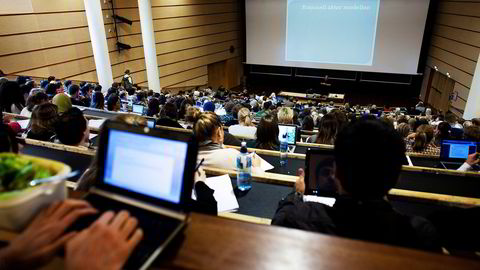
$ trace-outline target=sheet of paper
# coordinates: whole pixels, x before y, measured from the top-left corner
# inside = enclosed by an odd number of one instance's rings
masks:
[[[107,120],[105,119],[92,119],[90,120],[89,121],[89,127],[91,128],[95,128],[99,129],[104,122]]]
[[[23,130],[27,129],[29,122],[30,124],[30,119],[26,119],[24,120],[20,120],[16,121],[21,127],[22,131]]]
[[[91,140],[98,136],[98,134],[89,134],[89,140]]]
[[[233,187],[229,175],[222,175],[224,176],[211,177],[206,179],[205,182],[210,188],[214,190],[214,194],[213,195],[217,202],[217,208],[218,212],[233,212],[238,210],[239,206],[237,199],[234,193]],[[192,192],[192,199],[196,200],[195,192]]]
[[[258,159],[259,157],[261,161],[260,163],[260,167],[253,167],[252,170],[253,173],[259,173],[271,170],[275,167],[268,162],[259,156],[257,155]]]
[[[323,204],[327,205],[331,207],[335,204],[336,200],[337,199],[329,197],[325,197],[310,195],[304,195],[303,198],[304,198],[304,202],[314,202]]]

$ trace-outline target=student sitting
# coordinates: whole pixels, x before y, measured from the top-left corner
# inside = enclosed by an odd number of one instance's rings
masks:
[[[90,106],[92,108],[103,110],[105,109],[105,101],[103,93],[99,91],[95,91],[92,95],[92,100]]]
[[[61,94],[57,94],[53,97],[52,102],[54,104],[58,107],[58,113],[61,114],[68,110],[72,108],[72,102],[70,97],[63,93],[59,93]]]
[[[88,121],[84,116],[82,111],[75,107],[66,112],[60,116],[55,129],[56,133],[56,137],[62,144],[74,146],[78,146],[88,142],[89,138],[89,134]]]
[[[279,134],[279,129],[277,121],[275,116],[271,113],[266,113],[261,119],[259,124],[257,128],[256,137],[256,141],[253,141],[252,145],[248,145],[255,148],[260,149],[279,151],[280,145],[278,138]]]
[[[17,82],[13,81],[8,81],[0,83],[0,111],[5,112],[11,113],[20,114],[25,105],[25,101],[23,96],[20,90],[20,87]]]
[[[160,112],[160,103],[157,98],[152,98],[148,101],[148,105],[147,116],[152,117],[157,117]]]
[[[80,99],[80,88],[78,85],[72,84],[74,85],[70,85],[70,86],[68,89],[69,97],[70,95],[72,105],[81,106],[85,106],[85,105]]]
[[[339,133],[335,142],[334,154],[336,163],[335,176],[334,180],[337,187],[338,196],[334,205],[330,207],[320,203],[304,202],[302,195],[305,191],[304,174],[302,169],[296,184],[296,192],[292,193],[281,201],[272,222],[275,225],[308,230],[350,238],[406,247],[433,250],[439,250],[439,246],[436,242],[435,228],[426,220],[418,217],[407,217],[395,211],[386,199],[387,192],[395,186],[400,173],[405,154],[405,145],[403,140],[395,130],[381,122],[376,120],[358,121],[346,127]]]
[[[166,104],[165,104],[160,112],[160,118],[161,119],[157,120],[157,125],[171,127],[177,128],[181,128],[183,129],[182,125],[179,124],[177,120],[177,108],[175,104],[173,103],[168,103]]]
[[[318,127],[318,133],[308,138],[306,142],[311,143],[333,145],[339,129],[339,123],[337,119],[333,113],[328,113],[319,120]]]
[[[49,102],[48,96],[43,92],[38,92],[33,95],[29,95],[27,99],[27,106],[24,108],[22,110],[20,114],[20,115],[28,117],[31,117],[34,106]]]
[[[231,135],[243,137],[250,139],[255,139],[255,135],[257,131],[257,128],[253,124],[250,115],[250,111],[246,108],[242,108],[238,113],[238,120],[239,124],[230,126],[228,130]]]
[[[277,115],[278,123],[281,124],[285,124],[290,125],[294,124],[294,113],[292,109],[288,107],[281,107],[283,108],[279,108]]]
[[[223,146],[225,135],[222,124],[218,116],[212,112],[204,112],[206,113],[201,113],[195,117],[196,121],[193,130],[199,145],[198,162],[204,159],[203,165],[209,167],[235,170],[236,166],[235,162],[238,155],[239,151],[235,149],[225,148]],[[260,160],[254,156],[253,166],[258,167],[260,164]]]
[[[312,131],[313,131],[314,127],[314,121],[312,117],[313,116],[308,115],[303,118],[301,130]]]
[[[422,124],[416,129],[416,133],[413,133],[407,137],[408,140],[406,146],[407,152],[415,152],[423,154],[427,154],[435,156],[440,156],[440,148],[435,146],[433,143],[434,134],[434,130],[432,126],[427,124]]]
[[[32,116],[30,122],[30,127],[26,133],[26,138],[44,141],[51,141],[55,135],[55,126],[58,119],[58,115],[57,106],[53,104],[49,103],[43,103],[45,104],[38,105],[33,109]]]
[[[116,112],[120,111],[121,107],[121,104],[120,99],[117,94],[112,94],[108,97],[107,104],[107,110],[110,111]]]

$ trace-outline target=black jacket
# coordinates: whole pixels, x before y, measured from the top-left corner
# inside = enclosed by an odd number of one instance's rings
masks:
[[[179,128],[183,129],[183,126],[182,126],[176,121],[169,118],[161,118],[156,121],[156,125],[164,126],[168,127]]]
[[[338,197],[336,202],[333,207],[318,203],[310,202],[303,202],[302,196],[295,193],[292,193],[279,203],[279,206],[272,221],[272,225],[276,225],[312,231],[361,240],[370,241],[399,246],[419,249],[439,251],[440,247],[437,241],[437,234],[435,229],[431,223],[425,219],[420,217],[408,217],[395,211],[387,201],[383,200],[361,202],[345,196]]]

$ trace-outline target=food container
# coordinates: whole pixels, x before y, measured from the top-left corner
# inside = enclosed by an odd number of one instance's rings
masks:
[[[18,232],[23,230],[41,210],[48,206],[55,201],[65,200],[67,194],[65,178],[54,182],[41,184],[37,186],[21,190],[0,193],[0,229],[14,231]],[[51,171],[55,175],[66,175],[72,171],[69,166],[59,162],[47,159],[25,155],[21,156]],[[4,157],[8,155],[16,155],[9,153],[0,153],[0,157]]]

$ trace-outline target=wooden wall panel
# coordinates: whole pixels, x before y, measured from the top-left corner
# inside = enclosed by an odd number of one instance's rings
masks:
[[[458,98],[450,103],[450,109],[455,113],[462,116],[475,71],[480,51],[480,1],[458,1],[442,0],[439,4],[436,16],[427,63],[427,66],[431,68],[437,67],[440,73],[445,74],[448,72],[455,83],[453,92]],[[433,95],[444,96],[444,93],[433,93]]]
[[[110,2],[102,3],[102,7],[104,16],[104,20],[110,59],[112,68],[112,73],[114,81],[121,82],[125,70],[129,69],[135,84],[142,84],[143,87],[148,85],[146,74],[146,69],[144,51],[141,28],[139,18],[139,13],[138,6],[129,4],[126,2],[138,2],[136,1],[114,1],[115,7],[115,14],[126,18],[133,21],[132,26],[124,23],[117,23],[116,27],[117,32],[115,32],[115,26],[112,18],[113,12]],[[131,49],[118,51],[116,46],[117,38],[116,38],[118,34],[118,41],[131,46]]]
[[[41,77],[46,77],[53,75],[61,79],[68,79],[75,78],[79,80],[97,81],[87,22],[85,14],[83,1],[58,1],[54,3],[50,0],[20,0],[10,1],[2,0],[0,4],[0,48],[0,67],[6,74],[27,75]]]
[[[243,43],[241,5],[240,1],[232,0],[221,1],[201,0],[152,0],[152,10],[159,70],[162,88],[180,88],[206,85],[209,79],[207,66],[213,63],[222,62],[238,57],[242,58],[243,52]],[[230,47],[236,48],[233,53],[229,52]],[[235,77],[232,81],[240,81]]]

